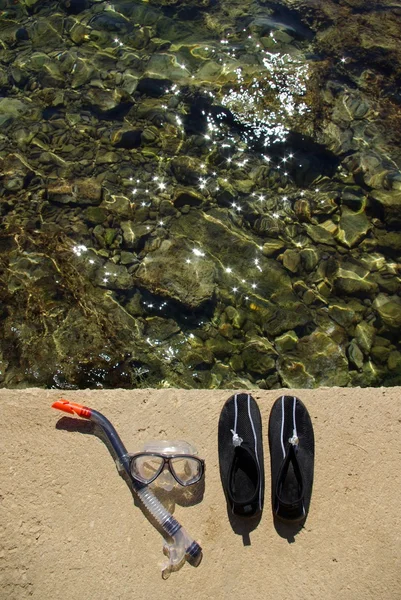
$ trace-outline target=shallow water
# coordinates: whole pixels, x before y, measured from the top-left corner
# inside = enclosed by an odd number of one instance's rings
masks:
[[[0,0],[0,109],[1,219],[0,242],[0,386],[7,387],[44,386],[61,388],[106,387],[266,388],[332,386],[375,386],[401,384],[400,326],[401,188],[400,156],[401,6],[393,2],[282,2],[153,0],[149,2],[72,0],[57,2]]]

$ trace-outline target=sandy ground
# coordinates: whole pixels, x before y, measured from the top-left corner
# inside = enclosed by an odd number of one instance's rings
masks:
[[[0,390],[1,435],[0,440],[0,600],[63,600],[200,599],[219,598],[230,599],[341,600],[368,599],[399,600],[401,596],[401,390],[396,388],[362,389],[329,389],[296,391],[309,408],[315,430],[316,448],[315,481],[310,512],[304,528],[295,537],[274,527],[270,504],[270,477],[267,427],[270,408],[281,392],[256,390],[253,395],[258,402],[264,423],[266,491],[265,509],[259,525],[253,530],[234,522],[235,533],[228,517],[219,475],[217,447],[217,422],[222,405],[232,391],[131,390],[66,392],[62,396],[100,410],[112,421],[130,451],[139,450],[148,439],[186,439],[196,445],[207,466],[204,490],[198,488],[189,499],[180,494],[166,499],[178,520],[203,547],[204,557],[198,569],[186,564],[166,581],[161,578],[162,538],[135,503],[124,480],[118,475],[106,445],[97,437],[89,434],[87,422],[67,417],[49,406],[61,393],[53,390]]]

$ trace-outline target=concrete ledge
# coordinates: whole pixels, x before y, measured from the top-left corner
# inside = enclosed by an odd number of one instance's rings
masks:
[[[263,418],[266,485],[264,514],[257,528],[249,533],[249,542],[231,528],[220,482],[217,449],[217,422],[222,405],[233,391],[131,390],[61,392],[54,390],[0,390],[1,433],[0,438],[0,600],[76,600],[207,599],[212,598],[266,600],[352,600],[373,599],[398,600],[401,596],[401,394],[400,388],[358,389],[332,388],[315,390],[282,391],[296,394],[306,403],[314,423],[316,444],[315,482],[310,512],[304,529],[290,541],[278,534],[272,523],[270,503],[270,477],[267,426],[270,408],[281,392],[254,390]],[[167,581],[161,580],[162,538],[135,505],[126,483],[118,475],[106,446],[99,439],[68,426],[68,418],[50,408],[50,403],[62,396],[100,410],[112,421],[130,451],[137,450],[148,439],[179,438],[194,442],[207,464],[203,502],[187,507],[178,497],[173,513],[204,549],[203,563],[196,569],[187,564]]]

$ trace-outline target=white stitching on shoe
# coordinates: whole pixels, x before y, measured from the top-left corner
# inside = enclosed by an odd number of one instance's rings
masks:
[[[284,459],[286,455],[284,445],[283,439],[284,425],[284,396],[282,396],[282,414],[281,433],[281,443],[283,454]]]
[[[234,429],[230,430],[233,435],[233,439],[232,440],[234,446],[236,447],[241,445],[243,441],[243,439],[238,435],[236,431],[237,427],[238,409],[237,400],[237,394],[235,394],[234,399],[235,416],[234,421]]]
[[[248,401],[247,407],[248,405],[248,414],[252,429],[254,437],[255,447],[255,455],[259,470],[259,475],[261,470],[260,467],[259,459],[257,449],[257,439],[254,424],[251,416],[250,407],[250,396],[248,393],[247,399],[248,397],[247,403]],[[262,485],[260,485],[259,494],[259,505],[260,511],[262,508]]]
[[[293,436],[288,440],[290,444],[292,444],[294,447],[299,445],[299,439],[297,433],[296,419],[295,415],[296,403],[296,397],[294,397],[293,400]]]

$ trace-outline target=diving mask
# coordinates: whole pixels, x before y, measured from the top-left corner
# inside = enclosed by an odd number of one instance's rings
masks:
[[[148,485],[157,480],[157,486],[169,492],[174,486],[176,482],[182,486],[186,487],[194,484],[202,479],[204,472],[204,461],[197,456],[197,450],[190,444],[184,441],[152,441],[145,444],[142,451],[130,455],[130,467],[131,475],[137,480]]]

